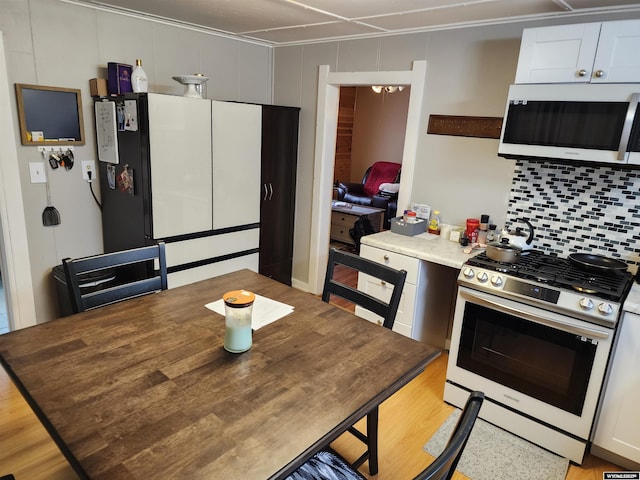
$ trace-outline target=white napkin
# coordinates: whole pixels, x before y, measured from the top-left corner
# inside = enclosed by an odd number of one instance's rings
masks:
[[[252,319],[252,329],[256,330],[277,320],[293,312],[295,307],[264,297],[256,294],[253,306]],[[225,308],[223,299],[218,300],[205,305],[205,307],[223,316],[225,315]]]

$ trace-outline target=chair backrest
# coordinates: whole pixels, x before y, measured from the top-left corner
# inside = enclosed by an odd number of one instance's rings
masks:
[[[80,312],[146,294],[167,289],[167,269],[165,255],[165,245],[162,241],[156,245],[76,259],[63,258],[63,267],[74,313]],[[102,271],[115,271],[115,285],[93,291],[83,286],[88,274],[94,274]],[[156,259],[160,268],[155,269],[154,263]]]
[[[407,272],[403,270],[396,270],[389,267],[347,252],[336,250],[330,249],[322,297],[323,301],[328,302],[332,294],[340,297],[356,304],[384,318],[383,326],[392,330],[398,308]],[[335,265],[343,265],[393,285],[393,290],[389,302],[385,302],[351,286],[341,283],[334,278]]]
[[[416,480],[449,480],[451,479],[468,440],[470,434],[477,418],[479,411],[484,399],[484,393],[476,391],[470,393],[470,395],[461,414],[459,419],[443,452],[420,474],[413,479]]]

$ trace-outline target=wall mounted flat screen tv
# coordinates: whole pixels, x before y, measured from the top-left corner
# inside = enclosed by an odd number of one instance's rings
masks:
[[[22,145],[85,145],[81,92],[79,89],[20,84],[15,84]]]

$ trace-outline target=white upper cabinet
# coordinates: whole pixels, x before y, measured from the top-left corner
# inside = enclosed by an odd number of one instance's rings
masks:
[[[212,229],[211,107],[211,101],[170,95],[148,94],[151,179],[153,223],[153,238],[161,238],[210,230]]]
[[[636,54],[640,49],[640,20],[580,24],[526,29],[523,33],[515,83],[633,83],[640,82],[640,56]]]
[[[594,64],[592,82],[625,83],[640,83],[640,21],[619,21],[617,22],[607,22],[602,24],[599,41]]]

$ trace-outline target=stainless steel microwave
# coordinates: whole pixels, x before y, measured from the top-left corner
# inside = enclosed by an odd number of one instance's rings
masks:
[[[613,164],[640,165],[640,113],[638,107],[640,96],[640,84],[563,84],[545,85],[522,84],[510,86],[501,134],[498,155],[508,158],[543,159],[554,159]]]

